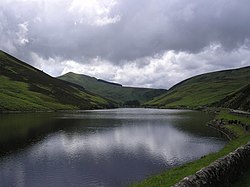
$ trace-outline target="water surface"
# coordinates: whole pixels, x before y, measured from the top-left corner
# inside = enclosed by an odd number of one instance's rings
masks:
[[[0,182],[2,186],[124,186],[143,179],[149,176],[198,158],[209,153],[214,152],[222,148],[226,142],[219,133],[212,129],[205,126],[206,122],[211,121],[211,116],[202,112],[179,110],[135,109],[114,109],[112,110],[80,111],[69,113],[27,114],[1,114],[0,119]]]

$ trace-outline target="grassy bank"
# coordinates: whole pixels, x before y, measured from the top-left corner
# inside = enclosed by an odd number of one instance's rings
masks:
[[[245,124],[250,124],[250,118],[245,117],[236,115],[234,114],[230,114],[229,111],[223,110],[216,115],[216,119],[220,120],[222,119],[225,124],[225,127],[231,130],[238,138],[235,139],[230,141],[223,149],[218,152],[207,155],[198,160],[191,162],[175,168],[169,170],[156,176],[151,177],[139,183],[131,185],[134,186],[171,186],[173,185],[185,177],[194,173],[202,168],[207,166],[214,161],[219,158],[226,155],[231,152],[238,148],[240,146],[246,144],[249,140],[250,142],[250,133],[246,131],[245,132],[245,127],[242,127],[242,125],[234,124],[229,124],[227,123],[231,120],[235,120],[240,121]],[[249,179],[247,179],[248,174],[247,176],[244,177],[244,180],[245,184],[249,184]]]

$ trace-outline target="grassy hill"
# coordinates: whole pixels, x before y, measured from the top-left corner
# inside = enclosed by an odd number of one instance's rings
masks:
[[[56,79],[29,65],[11,56],[4,52],[0,51],[0,111],[4,111],[9,110],[16,111],[16,110],[20,111],[54,110],[87,109],[112,107],[112,102],[91,93],[85,90],[81,87],[77,85],[60,80]]]
[[[230,94],[223,99],[219,101],[219,102],[215,104],[215,106],[219,106],[227,108],[236,109],[247,111],[250,111],[250,84],[248,84],[248,85],[236,91],[231,94]]]
[[[71,82],[79,85],[84,87],[87,90],[107,98],[123,104],[130,103],[136,103],[137,100],[141,103],[151,100],[155,97],[164,94],[168,90],[160,89],[139,88],[131,87],[123,87],[122,85],[115,83],[108,82],[103,80],[97,79],[93,77],[88,76],[79,74],[76,74],[71,72],[57,78],[59,78],[59,79]]]
[[[179,83],[172,87],[167,93],[152,100],[146,103],[146,106],[154,107],[171,108],[185,107],[190,108],[195,108],[201,106],[208,106],[217,103],[223,99],[230,94],[234,93],[237,90],[249,84],[250,80],[250,67],[246,67],[244,68],[234,69],[203,74],[190,78]],[[219,104],[222,105],[222,103]]]

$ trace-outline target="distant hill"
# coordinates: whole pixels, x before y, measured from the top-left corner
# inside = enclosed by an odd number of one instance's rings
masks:
[[[9,110],[16,111],[16,110],[20,111],[55,110],[85,109],[104,108],[114,107],[112,102],[93,94],[87,91],[81,86],[64,81],[56,79],[29,65],[6,53],[0,50],[0,111],[4,111]]]
[[[221,100],[217,103],[215,103],[215,107],[216,106],[227,108],[242,110],[246,111],[250,111],[250,84],[248,84],[248,85],[236,91],[231,94],[230,94],[223,99]]]
[[[143,103],[147,101],[151,100],[155,97],[163,94],[167,92],[167,90],[161,89],[140,88],[132,87],[123,87],[122,85],[115,83],[109,82],[85,75],[80,74],[76,74],[71,72],[57,78],[59,78],[59,79],[71,82],[79,85],[84,87],[85,89],[89,91],[97,94],[109,99],[116,101],[116,102],[124,104],[129,103],[135,103],[137,100],[139,103]]]
[[[220,105],[222,105],[224,98],[230,94],[232,94],[236,91],[250,83],[250,67],[246,67],[244,68],[234,69],[203,74],[190,78],[179,83],[172,87],[167,93],[152,100],[146,103],[146,106],[152,107],[173,108],[184,108],[182,107],[190,108],[194,108],[202,106],[210,106],[217,103],[221,101]],[[233,99],[232,98],[228,100],[228,103],[232,103]]]

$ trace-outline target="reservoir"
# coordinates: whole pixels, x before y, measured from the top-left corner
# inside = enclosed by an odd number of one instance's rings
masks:
[[[1,186],[102,186],[125,186],[142,180],[148,177],[169,169],[199,158],[209,153],[218,151],[228,142],[215,130],[206,126],[206,123],[214,117],[203,112],[184,110],[146,109],[112,109],[110,110],[76,111],[72,112],[44,113],[28,113],[0,114],[0,180]]]

